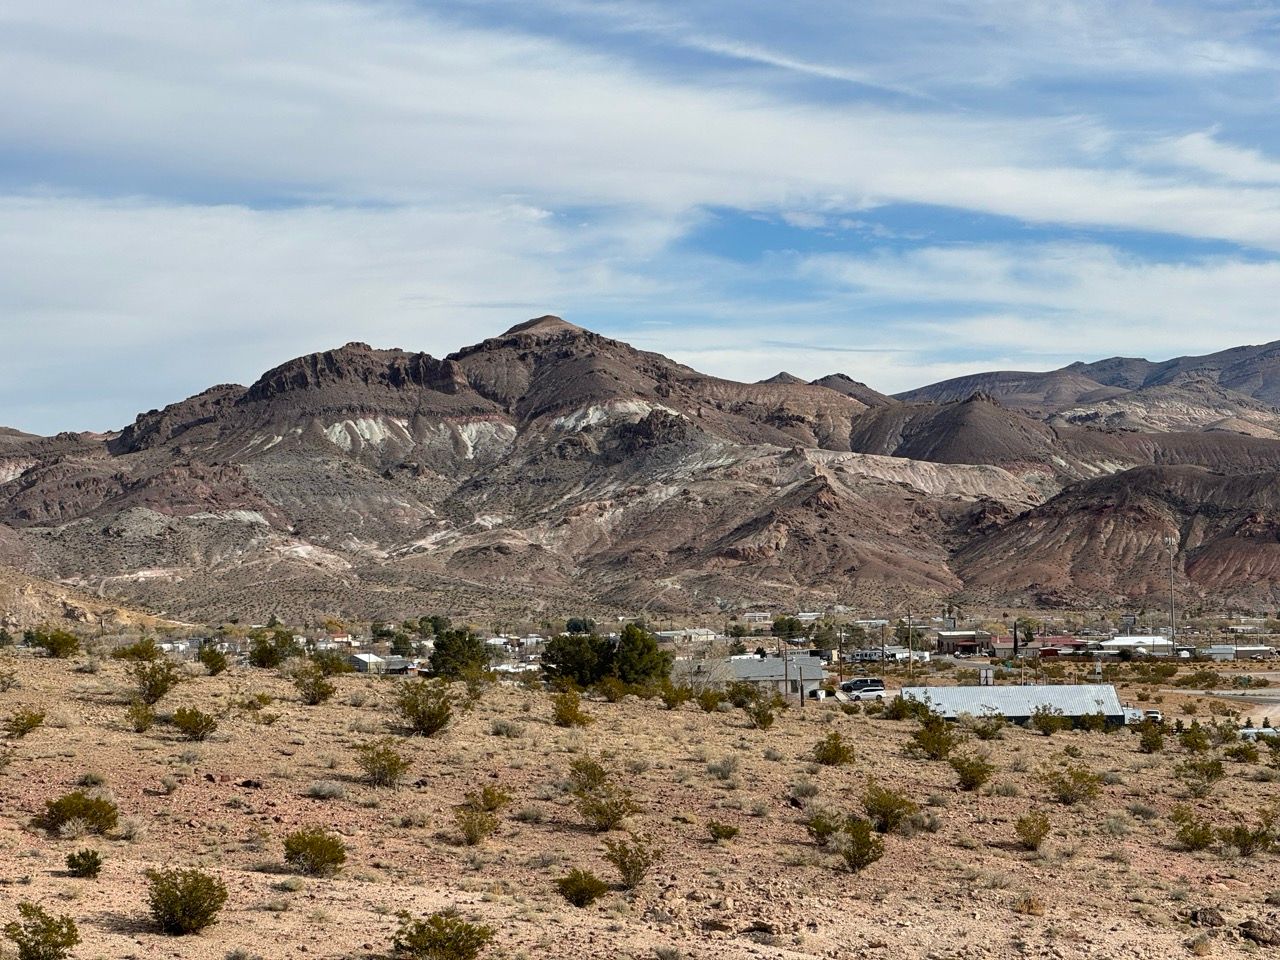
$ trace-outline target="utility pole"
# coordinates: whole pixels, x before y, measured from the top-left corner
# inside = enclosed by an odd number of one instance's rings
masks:
[[[1169,548],[1169,577],[1170,599],[1170,655],[1176,655],[1176,621],[1175,598],[1175,586],[1174,571],[1175,553],[1177,542],[1175,536],[1167,536],[1164,541]]]
[[[908,677],[909,681],[913,680],[914,664],[914,655],[912,629],[912,615],[909,610],[906,617],[907,623],[907,633],[909,657],[908,658]]]

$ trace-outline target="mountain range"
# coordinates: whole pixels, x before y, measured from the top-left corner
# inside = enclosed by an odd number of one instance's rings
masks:
[[[222,385],[145,414],[119,432],[42,437],[0,429],[0,569],[23,579],[185,620],[311,620],[328,615],[381,619],[432,611],[503,620],[595,613],[662,614],[842,604],[868,612],[943,602],[1074,607],[1165,602],[1171,537],[1180,603],[1274,610],[1280,603],[1280,353],[1280,342],[1157,363],[1120,357],[1044,373],[1002,371],[963,377],[889,397],[841,373],[808,382],[784,372],[758,384],[719,379],[552,317],[541,317],[443,358],[357,343],[288,361],[247,386]]]

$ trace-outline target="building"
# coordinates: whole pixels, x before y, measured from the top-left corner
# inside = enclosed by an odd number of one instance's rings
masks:
[[[904,687],[900,694],[905,698],[929,704],[933,710],[948,720],[955,720],[962,716],[1000,716],[1014,723],[1026,722],[1041,706],[1060,712],[1064,717],[1072,719],[1101,713],[1110,724],[1122,725],[1126,716],[1114,686],[1109,684],[1072,684],[1066,685],[920,687]]]
[[[802,689],[804,696],[816,695],[825,677],[822,660],[814,657],[790,654],[784,657],[774,656],[737,656],[728,658],[727,663],[735,681],[751,683],[766,691],[772,690],[786,697],[800,696]]]
[[[714,641],[717,637],[716,631],[703,627],[696,627],[678,630],[660,631],[656,634],[658,639],[678,643],[707,642]]]
[[[1132,636],[1117,636],[1103,641],[1097,645],[1097,649],[1103,653],[1120,654],[1126,651],[1131,654],[1164,657],[1173,655],[1173,643],[1166,637],[1154,635],[1136,635]]]
[[[938,630],[937,635],[937,652],[947,654],[974,654],[987,651],[990,647],[992,636],[988,631],[977,629],[966,630]]]
[[[360,653],[348,657],[348,662],[356,672],[374,674],[380,674],[385,672],[385,662],[383,658],[371,653]]]
[[[1220,661],[1246,660],[1257,658],[1269,659],[1274,656],[1274,649],[1269,646],[1258,644],[1213,644],[1199,652],[1213,660]]]

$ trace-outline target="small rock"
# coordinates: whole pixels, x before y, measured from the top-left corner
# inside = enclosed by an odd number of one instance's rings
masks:
[[[1280,946],[1280,930],[1274,927],[1269,926],[1257,920],[1252,919],[1239,924],[1238,931],[1243,938],[1264,946]]]
[[[1212,907],[1196,907],[1185,912],[1185,919],[1194,926],[1203,927],[1223,927],[1226,921],[1219,909]]]

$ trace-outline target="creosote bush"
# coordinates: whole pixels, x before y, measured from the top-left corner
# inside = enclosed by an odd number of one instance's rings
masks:
[[[1029,722],[1031,728],[1047,737],[1057,732],[1068,730],[1072,727],[1072,721],[1064,716],[1062,710],[1045,705],[1040,705],[1035,708]]]
[[[78,822],[86,833],[102,835],[114,829],[119,821],[119,812],[116,804],[106,797],[92,795],[78,790],[46,803],[46,809],[40,824],[50,832],[57,833],[67,824]]]
[[[558,890],[565,900],[575,907],[583,907],[588,906],[608,891],[608,884],[589,871],[575,868],[565,876],[558,879],[556,885]]]
[[[390,736],[379,740],[368,742],[356,748],[357,762],[371,786],[397,788],[411,766],[411,761],[402,755],[396,748],[396,741]]]
[[[1211,823],[1197,817],[1189,807],[1179,806],[1172,811],[1171,819],[1176,828],[1175,840],[1181,847],[1189,851],[1200,851],[1209,848],[1215,840],[1215,829]]]
[[[586,726],[595,720],[581,709],[581,698],[576,690],[568,689],[552,695],[552,714],[553,722],[558,726],[568,728]]]
[[[44,629],[24,631],[24,640],[30,646],[44,649],[46,657],[58,659],[66,659],[78,653],[81,646],[79,638],[74,634],[62,629],[45,630]]]
[[[605,859],[617,869],[622,886],[629,890],[638,887],[652,866],[662,859],[663,852],[654,846],[648,838],[637,834],[630,834],[628,839],[605,839]]]
[[[1164,748],[1164,735],[1161,725],[1149,720],[1145,720],[1140,728],[1139,750],[1144,753],[1151,754],[1161,752]]]
[[[153,707],[141,700],[135,698],[130,704],[126,711],[126,721],[135,733],[145,733],[153,726],[156,719],[156,715]]]
[[[127,671],[138,687],[137,698],[147,705],[155,705],[175,687],[185,679],[183,674],[172,661],[163,657],[157,660],[133,662]]]
[[[164,656],[163,652],[152,636],[144,636],[132,644],[117,647],[111,653],[112,659],[139,662],[148,662],[155,661]]]
[[[1225,778],[1226,774],[1221,759],[1206,757],[1192,757],[1174,768],[1175,775],[1184,785],[1192,797],[1201,798],[1208,796],[1218,782]]]
[[[754,729],[767,730],[774,724],[777,712],[787,706],[785,700],[776,692],[767,695],[756,692],[743,708]]]
[[[977,754],[970,755],[952,755],[948,762],[956,773],[960,789],[964,791],[976,791],[989,781],[995,770],[994,765],[984,756]]]
[[[319,876],[332,875],[346,862],[345,847],[341,840],[317,825],[300,829],[287,835],[284,844],[286,862],[303,873]]]
[[[66,855],[65,862],[69,873],[74,877],[88,879],[96,878],[100,872],[103,860],[101,854],[91,849],[83,849]]]
[[[824,846],[843,828],[846,818],[842,815],[829,810],[819,809],[811,812],[805,822],[806,831],[818,846]]]
[[[860,872],[883,857],[884,853],[883,841],[876,833],[871,822],[862,818],[850,816],[846,820],[842,829],[835,839],[835,848],[851,872]]]
[[[464,803],[455,808],[454,818],[466,846],[475,846],[498,831],[498,819],[494,813]]]
[[[20,739],[45,724],[46,715],[44,711],[29,709],[19,709],[9,716],[3,724],[6,734],[13,739]]]
[[[442,731],[451,720],[453,703],[445,680],[422,679],[399,682],[396,690],[395,711],[403,723],[412,734],[430,737]]]
[[[146,870],[148,882],[148,903],[151,916],[163,933],[174,935],[185,935],[197,933],[214,924],[228,896],[225,884],[218,878],[196,869]]]
[[[977,739],[983,741],[990,741],[1002,738],[1006,722],[1002,715],[989,714],[976,718],[971,725],[972,732]]]
[[[210,676],[216,676],[226,671],[229,665],[229,660],[225,653],[219,650],[215,646],[207,644],[202,646],[197,656],[197,661],[203,665]]]
[[[292,679],[293,684],[298,691],[303,703],[309,706],[316,706],[324,703],[331,699],[336,692],[336,687],[318,665],[308,662],[296,670]]]
[[[17,960],[63,960],[80,941],[77,926],[73,918],[64,915],[55,917],[37,905],[29,902],[18,903],[19,919],[8,923],[3,927],[4,937],[14,943],[17,951]]]
[[[919,812],[919,806],[901,793],[882,786],[872,778],[868,784],[863,796],[863,805],[873,827],[878,833],[888,833],[902,828],[911,816]]]
[[[832,731],[815,745],[813,752],[814,760],[820,764],[830,766],[837,766],[850,764],[854,762],[855,756],[852,748],[837,731]]]
[[[573,760],[570,769],[570,783],[579,813],[591,828],[599,832],[606,832],[619,828],[627,818],[638,811],[639,807],[633,799],[630,791],[613,783],[605,769],[593,758],[584,757]]]
[[[913,748],[921,754],[931,760],[945,760],[953,749],[961,743],[962,739],[947,721],[937,714],[929,713],[921,722],[921,727],[911,736]]]
[[[414,919],[406,912],[398,913],[399,925],[393,940],[393,954],[408,960],[474,960],[493,939],[494,931],[490,927],[467,922],[461,919],[457,911],[452,909],[431,914],[422,919]]]
[[[179,730],[187,740],[199,742],[205,740],[215,732],[218,726],[217,719],[193,707],[181,707],[174,711],[171,718],[172,725]]]
[[[1084,801],[1094,800],[1100,795],[1103,778],[1082,764],[1068,764],[1041,772],[1040,779],[1057,801],[1065,805],[1071,805]]]
[[[1014,826],[1015,834],[1020,845],[1025,849],[1031,851],[1039,850],[1051,831],[1051,822],[1047,814],[1039,810],[1032,810],[1015,820]]]
[[[738,835],[740,831],[738,827],[718,821],[712,820],[707,823],[709,833],[712,840],[716,842],[733,840]]]

